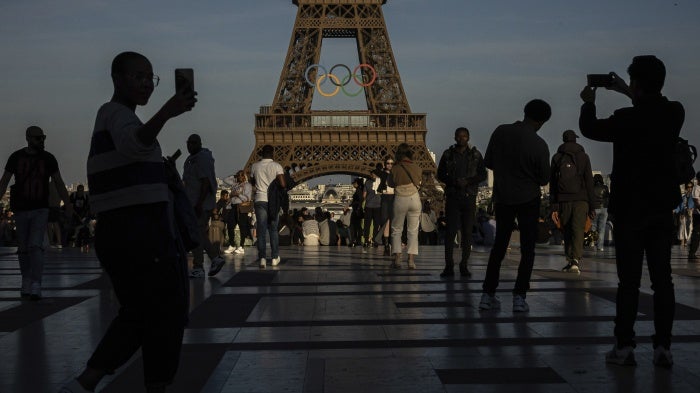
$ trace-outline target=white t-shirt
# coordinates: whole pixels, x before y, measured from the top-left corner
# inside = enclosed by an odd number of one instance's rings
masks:
[[[255,163],[251,167],[251,178],[255,179],[255,189],[254,202],[268,202],[268,188],[278,175],[284,174],[284,169],[280,164],[268,158],[265,158]]]

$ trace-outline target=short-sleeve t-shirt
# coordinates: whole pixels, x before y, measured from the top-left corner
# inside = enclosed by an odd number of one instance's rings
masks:
[[[284,170],[280,164],[270,159],[263,159],[251,165],[251,177],[255,179],[255,193],[254,198],[255,202],[268,202],[268,188],[278,175],[284,174]]]
[[[11,192],[12,197],[15,199],[12,203],[13,210],[18,211],[25,211],[49,207],[49,183],[50,177],[58,171],[58,164],[56,159],[52,154],[45,151],[41,151],[34,154],[30,154],[23,148],[11,154],[5,167],[6,171],[14,175],[15,183]]]

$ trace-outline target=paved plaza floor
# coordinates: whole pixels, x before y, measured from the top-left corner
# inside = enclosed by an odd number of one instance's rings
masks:
[[[363,393],[456,392],[700,392],[700,266],[684,260],[682,251],[676,246],[672,260],[677,303],[673,350],[676,365],[670,370],[653,367],[650,336],[653,332],[651,285],[645,272],[636,331],[639,337],[636,367],[606,366],[603,353],[613,346],[614,297],[617,283],[613,248],[600,252],[586,251],[580,276],[559,272],[564,263],[562,247],[538,247],[529,296],[530,312],[521,314],[511,312],[512,290],[520,252],[515,245],[504,262],[498,295],[503,303],[503,310],[483,312],[477,310],[489,251],[474,249],[471,260],[472,279],[443,280],[439,276],[443,262],[442,246],[421,246],[416,269],[391,270],[380,249],[337,247],[281,247],[282,264],[263,271],[256,266],[256,251],[248,247],[244,256],[226,256],[227,263],[216,277],[191,280],[191,322],[186,332],[177,380],[168,392],[242,393],[247,392],[359,392]],[[21,278],[14,248],[0,248],[0,393],[56,392],[61,381],[80,372],[119,307],[93,252],[83,253],[75,249],[47,250],[43,297],[39,302],[19,299]],[[139,353],[129,363],[100,384],[98,392],[144,392]]]

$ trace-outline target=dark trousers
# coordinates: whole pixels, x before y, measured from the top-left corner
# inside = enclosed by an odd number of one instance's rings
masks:
[[[654,318],[655,334],[653,338],[654,347],[660,345],[669,348],[675,309],[675,297],[670,264],[672,241],[673,217],[671,211],[653,214],[635,212],[628,215],[617,214],[614,230],[616,246],[616,262],[619,281],[616,302],[615,334],[618,347],[635,346],[635,336],[634,325],[638,310],[640,281],[642,276],[643,262],[645,254],[653,292]]]
[[[559,203],[559,210],[561,226],[565,229],[563,229],[566,261],[570,262],[574,260],[581,262],[583,251],[584,235],[587,216],[589,209],[588,201],[566,201]]]
[[[119,209],[100,215],[96,229],[95,248],[99,259],[110,279],[120,306],[118,314],[113,320],[88,362],[88,367],[110,373],[126,363],[140,347],[142,352],[145,382],[146,386],[161,386],[171,383],[177,371],[184,329],[187,321],[189,284],[187,276],[187,261],[183,250],[175,244],[175,240],[170,236],[165,209],[155,208],[158,204]]]
[[[371,208],[366,207],[364,213],[364,233],[365,243],[370,243],[374,238],[376,234],[381,228],[383,224],[381,221],[381,207]],[[372,229],[372,233],[370,235],[370,229]]]
[[[476,211],[476,195],[459,195],[454,192],[447,196],[445,209],[447,221],[447,225],[445,247],[445,270],[452,270],[454,265],[453,253],[454,247],[454,240],[458,231],[461,230],[461,263],[467,263],[470,256],[472,241],[472,234]]]
[[[351,242],[355,245],[362,245],[362,225],[363,217],[357,217],[353,215],[351,216],[350,233],[350,238]]]
[[[482,286],[484,292],[493,295],[499,284],[500,268],[508,247],[515,222],[517,217],[521,244],[521,257],[513,293],[525,297],[528,289],[535,256],[535,246],[540,204],[540,197],[526,203],[515,205],[495,204],[495,213],[497,224],[495,242],[490,254],[485,280]]]
[[[693,223],[693,229],[691,235],[689,247],[689,257],[695,256],[697,251],[700,244],[700,215],[694,213],[692,217]]]
[[[239,213],[237,204],[236,204],[227,217],[227,221],[226,222],[230,245],[235,247],[234,243],[235,241],[235,228],[237,224],[239,226],[240,234],[240,243],[238,246],[243,246],[246,238],[252,238],[250,226],[249,218],[247,213]]]

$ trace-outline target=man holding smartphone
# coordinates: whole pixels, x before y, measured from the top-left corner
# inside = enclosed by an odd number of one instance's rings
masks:
[[[183,335],[188,313],[188,287],[186,254],[178,233],[172,225],[174,219],[168,207],[169,195],[165,165],[157,138],[167,121],[193,108],[196,101],[194,91],[178,91],[144,124],[135,114],[136,107],[146,105],[159,81],[148,59],[136,52],[124,52],[114,58],[111,68],[114,93],[109,103],[102,105],[97,114],[87,166],[89,187],[92,199],[92,209],[98,216],[95,243],[96,253],[112,284],[120,305],[119,311],[81,374],[64,385],[61,392],[93,391],[103,377],[126,363],[139,348],[143,355],[145,384],[148,392],[164,392],[166,386],[172,382],[178,366]]]
[[[672,211],[678,205],[680,198],[679,187],[674,176],[675,145],[684,121],[684,107],[678,102],[670,101],[661,94],[666,72],[663,62],[654,56],[636,56],[629,67],[630,86],[612,72],[613,82],[607,89],[617,91],[631,98],[633,106],[616,110],[608,119],[597,119],[595,100],[596,87],[587,85],[579,95],[584,102],[581,108],[579,126],[583,135],[591,140],[613,143],[613,158],[609,210],[615,217],[616,264],[619,281],[617,293],[615,327],[616,346],[606,354],[606,363],[621,365],[637,365],[633,351],[636,346],[634,325],[638,310],[640,286],[645,253],[654,297],[654,321],[655,333],[652,337],[654,350],[653,362],[656,366],[669,367],[673,364],[670,348],[675,306],[675,299],[670,262],[674,228]],[[639,184],[647,183],[650,178],[655,180],[654,192],[639,192]]]

